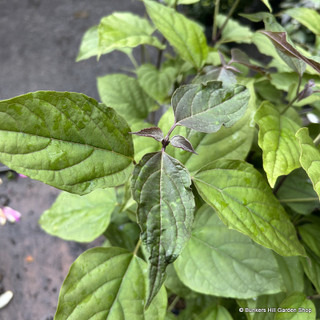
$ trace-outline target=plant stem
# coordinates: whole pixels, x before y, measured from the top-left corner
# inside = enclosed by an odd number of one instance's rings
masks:
[[[316,146],[320,143],[320,132],[318,135],[314,140],[315,141],[313,141]]]
[[[144,64],[145,62],[145,46],[143,45],[141,45],[140,50],[141,60],[141,64]]]
[[[317,295],[309,296],[307,298],[312,300],[316,299],[320,299],[320,294]]]
[[[165,140],[169,139],[170,135],[177,125],[178,124],[174,123],[168,132],[164,139]]]
[[[302,79],[302,77],[299,73],[299,80],[297,89],[296,94],[296,95],[288,104],[280,114],[283,115],[293,104],[298,98],[299,97],[299,93]]]
[[[294,198],[290,199],[279,199],[279,202],[289,203],[296,202],[306,202],[315,201],[319,199],[315,197],[311,198],[298,198],[292,199]]]
[[[177,295],[172,302],[168,307],[168,310],[166,311],[171,312],[173,310],[177,302],[179,301],[180,297]]]
[[[133,252],[133,255],[137,255],[137,253],[140,247],[142,242],[140,238],[139,237],[139,241],[137,243],[135,248]]]
[[[219,30],[215,40],[217,40],[220,36],[223,30],[227,24],[230,18],[234,12],[240,1],[241,0],[236,0],[233,4],[230,10],[229,11],[227,16],[220,29]]]
[[[138,70],[139,66],[136,60],[132,54],[133,53],[128,53],[127,55],[134,66],[136,70],[137,68]]]
[[[159,49],[158,54],[157,60],[156,67],[158,70],[160,69],[162,57],[164,49]],[[164,36],[161,42],[161,43],[163,46],[166,42],[166,38],[165,40]]]
[[[213,20],[214,18],[213,23],[212,40],[214,44],[216,42],[217,34],[217,17],[219,13],[219,10],[220,0],[216,0],[215,6]]]

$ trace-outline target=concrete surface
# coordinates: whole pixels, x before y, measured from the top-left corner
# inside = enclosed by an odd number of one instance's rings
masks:
[[[108,73],[118,72],[119,68],[132,67],[126,57],[120,53],[113,53],[105,56],[98,62],[93,58],[76,64],[75,60],[83,33],[91,26],[99,23],[100,18],[115,11],[144,12],[140,1],[122,0],[111,1],[103,0],[0,0],[0,99],[5,99],[32,91],[43,90],[52,90],[81,92],[98,99],[96,87],[96,77]],[[12,225],[8,224],[0,228],[0,291],[11,290],[15,293],[13,299],[5,308],[0,309],[0,320],[48,320],[53,319],[60,287],[71,264],[77,256],[92,245],[83,245],[64,241],[46,234],[39,226],[37,222],[42,212],[50,207],[58,194],[58,190],[29,179],[21,179],[8,181],[2,173],[3,183],[0,187],[0,195],[7,195],[12,207],[22,212],[23,216],[20,223]]]

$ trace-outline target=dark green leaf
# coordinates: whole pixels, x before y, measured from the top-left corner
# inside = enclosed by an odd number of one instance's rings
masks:
[[[218,306],[212,306],[207,308],[198,316],[197,316],[196,320],[232,320],[232,318],[230,314],[227,309],[220,305],[216,305]]]
[[[209,133],[218,131],[223,126],[230,127],[243,116],[246,110],[250,96],[249,92],[244,86],[238,85],[223,88],[221,82],[217,81],[213,81],[205,84],[194,84],[182,86],[176,90],[172,98],[172,104],[174,111],[176,124],[184,126],[202,132]]]
[[[136,256],[126,250],[112,247],[113,248],[97,248],[91,249],[82,254],[72,265],[60,291],[58,307],[55,316],[55,320],[86,320],[90,319],[101,320],[123,320],[127,319],[140,320],[164,319],[165,315],[167,302],[165,290],[162,289],[146,311],[145,308],[147,289],[146,263]]]
[[[281,291],[284,287],[276,261],[271,250],[269,250],[255,243],[247,237],[236,231],[228,229],[208,205],[205,205],[197,212],[191,238],[180,256],[174,264],[177,273],[182,282],[194,291],[217,296],[229,297],[246,298],[256,297],[258,295],[275,293]]]
[[[185,151],[192,152],[190,153],[198,154],[194,151],[193,147],[189,141],[184,137],[180,135],[174,135],[170,140],[171,145],[176,148],[180,148]]]
[[[95,189],[120,185],[126,182],[132,171],[133,151],[132,139],[129,133],[130,129],[125,121],[117,115],[115,111],[82,94],[76,93],[42,91],[23,95],[12,99],[0,101],[0,161],[16,171],[60,189],[79,194],[87,194]]]
[[[306,250],[307,252],[307,258],[301,257],[300,260],[303,266],[305,272],[307,276],[312,283],[315,287],[317,292],[319,293],[320,291],[320,257],[316,256],[312,251],[307,248]]]
[[[161,129],[157,127],[149,127],[151,128],[146,128],[136,132],[131,132],[131,134],[132,134],[145,137],[150,137],[156,140],[157,141],[161,142],[164,138],[164,137],[163,133]]]
[[[175,49],[184,60],[189,62],[199,70],[204,64],[208,54],[208,49],[205,36],[200,26],[196,23],[190,20],[183,15],[170,8],[164,6],[154,1],[144,1],[148,14],[157,28]]]
[[[98,189],[86,195],[81,196],[64,192],[60,194],[51,208],[43,213],[39,221],[40,226],[48,233],[59,237],[63,239],[81,242],[91,242],[103,233],[109,224],[111,215],[117,204],[115,189]]]
[[[320,257],[320,240],[319,236],[320,232],[320,225],[317,223],[314,223],[310,224],[305,224],[301,226],[298,227],[298,230],[301,237],[304,243],[319,257]]]
[[[237,230],[247,235],[259,244],[271,249],[284,256],[305,255],[304,249],[298,241],[295,230],[286,213],[259,172],[249,164],[241,161],[231,160],[217,160],[201,168],[195,175],[193,180],[202,198],[209,204],[216,209],[221,219],[229,228]]]
[[[133,196],[138,204],[138,221],[142,231],[141,237],[149,252],[149,273],[150,285],[148,299],[149,304],[160,288],[164,280],[166,266],[177,258],[190,236],[193,219],[194,199],[190,186],[191,182],[190,176],[186,169],[175,159],[171,157],[164,152],[159,152],[145,155],[135,169],[133,174],[132,183]]]
[[[134,122],[137,120],[146,118],[150,111],[154,110],[156,105],[154,101],[146,94],[140,86],[137,79],[128,76],[123,74],[113,74],[111,75],[107,75],[103,77],[98,77],[97,81],[98,91],[102,102],[112,107],[130,123]]]

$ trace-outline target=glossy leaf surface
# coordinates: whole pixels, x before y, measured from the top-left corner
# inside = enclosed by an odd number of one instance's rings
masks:
[[[148,14],[157,28],[185,61],[191,62],[190,63],[199,70],[204,64],[208,54],[208,49],[205,36],[201,28],[198,24],[187,18],[183,15],[170,8],[164,6],[156,2],[146,0],[144,1]]]
[[[266,247],[271,249],[284,256],[305,255],[304,250],[297,238],[295,230],[286,213],[259,172],[249,164],[241,161],[231,160],[217,160],[201,168],[195,175],[193,179],[198,191],[203,199],[210,205],[216,209],[218,214],[221,219],[229,228],[237,230],[245,234],[258,243]]]
[[[86,320],[90,319],[101,320],[120,320],[131,319],[136,320],[159,319],[163,319],[166,311],[166,294],[164,289],[162,289],[147,310],[144,309],[147,290],[146,263],[141,259],[124,249],[111,247],[112,248],[94,248],[87,251],[80,256],[72,265],[60,291],[58,306],[54,320]]]
[[[299,145],[296,139],[295,135],[299,128],[299,125],[285,115],[281,115],[277,108],[267,101],[262,103],[255,116],[255,120],[259,126],[259,145],[263,151],[263,166],[267,176],[269,184],[274,187],[278,177],[283,175],[287,175],[292,171],[300,166],[299,158],[300,154]]]
[[[142,230],[141,237],[149,253],[149,272],[150,286],[148,298],[148,304],[156,294],[164,281],[166,266],[174,261],[179,255],[189,238],[191,233],[191,228],[193,220],[194,200],[192,192],[190,188],[191,182],[190,176],[186,169],[175,159],[171,157],[164,152],[158,152],[145,155],[135,169],[133,174],[132,183],[133,198],[138,202],[138,222]]]
[[[132,138],[129,133],[130,129],[125,121],[113,110],[82,94],[63,92],[40,91],[23,95],[12,99],[0,101],[0,161],[11,168],[34,179],[42,181],[60,189],[79,194],[87,194],[95,189],[120,185],[126,182],[132,170],[133,152]]]
[[[318,148],[316,148],[313,142],[308,133],[308,128],[301,128],[296,134],[300,144],[301,149],[301,153],[300,160],[301,165],[308,175],[311,180],[313,184],[314,189],[317,193],[320,198],[320,152]]]
[[[236,85],[225,88],[222,87],[222,83],[218,81],[212,81],[205,84],[192,84],[179,87],[175,92],[172,98],[172,104],[175,116],[175,121],[177,125],[184,126],[202,132],[209,133],[218,131],[223,126],[230,127],[243,116],[246,110],[250,96],[248,89],[240,85]]]
[[[48,233],[59,237],[63,239],[81,242],[90,242],[94,240],[103,233],[109,224],[111,215],[117,204],[115,190],[110,188],[111,189],[98,189],[86,195],[81,196],[64,192],[60,194],[51,208],[43,213],[39,221],[40,226]]]
[[[191,238],[180,256],[174,264],[176,270],[182,282],[196,292],[218,296],[228,297],[249,298],[264,294],[270,294],[278,292],[283,289],[283,282],[278,269],[277,263],[271,251],[255,243],[247,237],[236,231],[228,229],[221,221],[210,206],[205,205],[197,212]]]

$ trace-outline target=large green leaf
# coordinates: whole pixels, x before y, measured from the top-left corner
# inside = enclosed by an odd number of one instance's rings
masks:
[[[43,213],[39,221],[41,227],[48,233],[59,237],[63,239],[81,242],[90,242],[92,241],[103,233],[109,224],[111,215],[117,204],[116,194],[114,189],[98,189],[86,195],[81,196],[64,192],[60,194],[51,208]]]
[[[172,98],[172,104],[175,116],[175,124],[187,127],[201,132],[210,133],[218,131],[223,124],[226,127],[230,127],[243,116],[246,110],[250,96],[248,89],[241,85],[229,86],[223,89],[221,81],[211,81],[204,84],[192,84],[179,87],[175,92]]]
[[[150,24],[148,20],[128,12],[116,12],[106,17],[102,18],[98,28],[99,38],[99,49],[101,53],[111,52],[112,50],[124,48],[133,48],[139,45],[145,44],[154,46],[162,50],[164,47],[157,38],[151,35],[156,29]]]
[[[98,91],[102,102],[111,106],[130,123],[134,122],[137,120],[146,118],[150,111],[154,110],[155,103],[143,90],[139,84],[138,80],[123,74],[112,74],[101,77],[98,77],[97,82]]]
[[[304,215],[309,214],[316,208],[320,208],[320,205],[318,197],[313,188],[312,183],[305,172],[301,167],[300,169],[296,170],[289,174],[281,186],[278,190],[277,195],[281,203],[282,203],[289,207],[296,212]]]
[[[99,320],[143,320],[164,319],[166,310],[166,294],[163,288],[159,293],[146,311],[145,309],[147,289],[146,263],[141,259],[124,249],[112,247],[110,248],[94,248],[87,251],[80,256],[72,265],[60,291],[58,306],[54,320],[86,320],[90,319]]]
[[[144,64],[137,70],[137,74],[139,83],[146,93],[154,99],[158,101],[163,102],[165,98],[169,95],[169,92],[172,87],[174,82],[176,79],[176,69],[170,65],[161,67],[159,71],[153,64]]]
[[[320,224],[316,223],[309,223],[298,227],[299,233],[304,243],[319,257],[320,257],[320,241],[319,237],[320,231]]]
[[[193,173],[209,162],[223,158],[244,160],[250,150],[255,132],[255,125],[253,118],[255,110],[254,102],[250,103],[246,111],[245,115],[230,128],[221,127],[221,129],[217,132],[208,134],[196,131],[179,125],[174,132],[187,138],[191,143],[198,155],[175,148],[169,145],[166,150],[167,152],[186,166],[190,173]],[[174,123],[174,117],[171,107],[162,117],[160,120],[159,125],[164,132],[168,132],[170,128],[170,124]]]
[[[304,270],[305,273],[314,286],[317,292],[319,293],[320,291],[320,257],[316,256],[312,251],[307,248],[306,250],[307,252],[307,256],[306,258],[302,257],[300,259],[301,263],[302,263]]]
[[[203,167],[195,174],[193,180],[202,198],[210,205],[215,208],[221,219],[229,228],[237,230],[247,235],[259,244],[271,249],[284,256],[305,255],[304,249],[298,241],[295,230],[286,213],[259,172],[248,163],[240,161],[223,159],[214,161]]]
[[[250,29],[246,26],[241,25],[238,21],[231,19],[229,19],[227,24],[223,30],[221,34],[221,39],[218,41],[224,43],[228,42],[245,43],[251,43],[253,34]],[[226,18],[226,16],[219,14],[217,17],[217,24],[220,28],[222,26]]]
[[[216,305],[218,306],[212,306],[205,309],[200,315],[196,317],[196,320],[232,320],[232,316],[230,314],[227,309],[220,305]]]
[[[178,53],[185,61],[189,62],[199,70],[204,64],[208,55],[208,47],[206,41],[206,39],[201,27],[196,23],[190,20],[183,15],[170,8],[164,6],[154,1],[144,1],[148,14],[157,28],[175,49]]]
[[[80,194],[85,194],[95,189],[116,186],[125,183],[132,171],[133,151],[132,139],[129,133],[130,129],[125,121],[117,115],[115,111],[82,94],[63,92],[40,91],[23,95],[12,99],[0,101],[0,161],[18,172],[63,190]]]
[[[307,298],[304,293],[296,292],[288,296],[285,300],[281,302],[274,319],[276,320],[280,320],[284,319],[289,320],[316,320],[316,312],[315,307],[312,301]],[[288,309],[293,311],[287,311]]]
[[[295,169],[300,167],[299,156],[300,156],[299,145],[295,136],[296,132],[300,128],[298,124],[285,115],[281,115],[277,108],[267,101],[264,101],[256,113],[255,120],[259,126],[259,135],[258,142],[263,152],[263,166],[267,176],[270,186],[274,187],[278,177],[282,175],[287,175]]]
[[[163,152],[158,152],[145,155],[135,169],[133,174],[132,183],[133,196],[138,204],[138,221],[142,231],[141,237],[149,252],[149,262],[150,266],[149,273],[150,284],[148,304],[158,291],[164,281],[166,266],[177,258],[190,236],[193,219],[193,212],[195,204],[193,195],[190,187],[191,183],[190,175],[180,162]]]
[[[296,8],[291,8],[285,11],[285,15],[286,14],[290,16],[294,19],[298,21],[305,26],[311,31],[317,35],[320,35],[320,14],[315,10],[310,8],[300,7],[294,7]]]
[[[320,152],[318,148],[316,148],[313,142],[308,133],[308,128],[301,128],[296,134],[300,144],[301,149],[301,153],[300,160],[301,165],[308,175],[312,182],[315,190],[320,198]]]
[[[199,292],[218,296],[240,298],[251,298],[263,294],[270,294],[280,292],[284,287],[276,261],[271,250],[269,250],[255,243],[249,238],[236,231],[228,229],[208,205],[205,205],[197,212],[191,238],[180,256],[174,264],[177,273],[182,282],[193,290]]]

